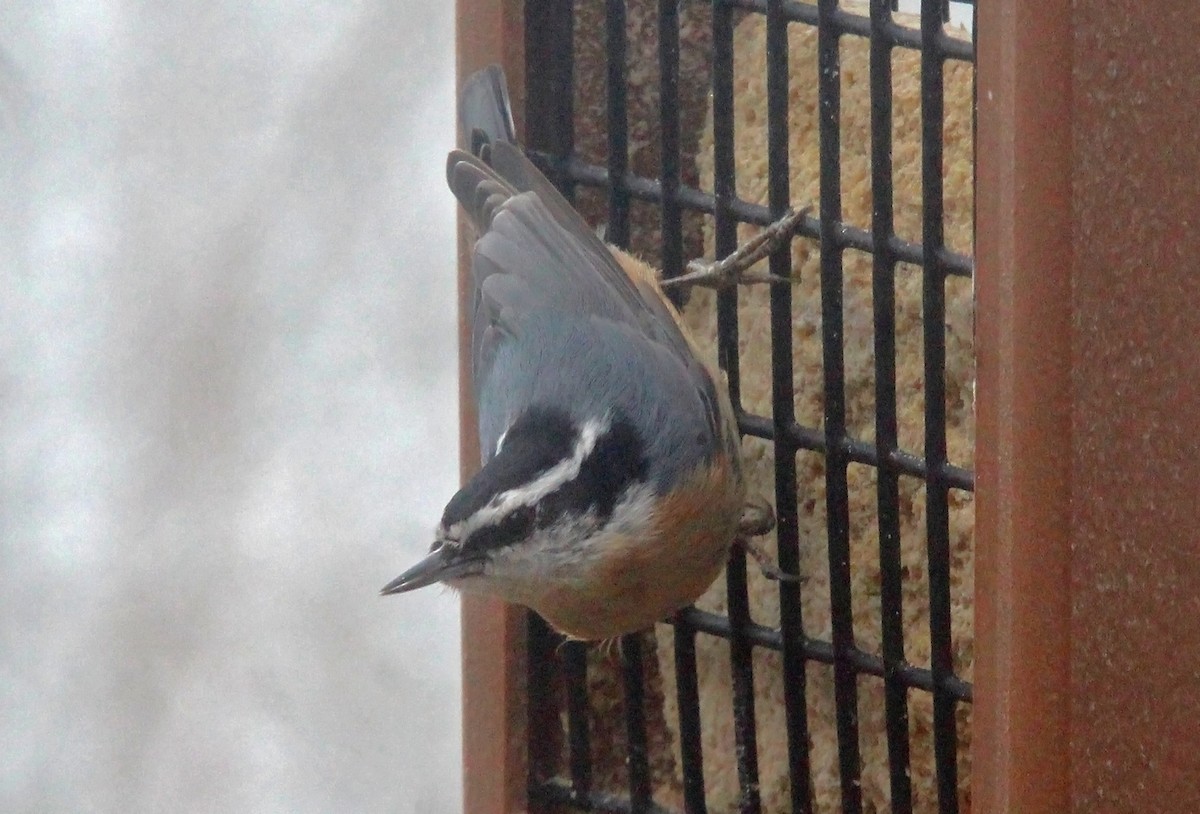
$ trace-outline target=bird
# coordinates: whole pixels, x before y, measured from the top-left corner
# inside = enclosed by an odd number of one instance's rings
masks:
[[[482,466],[447,503],[428,554],[381,590],[387,596],[439,583],[466,593],[486,594],[533,609],[568,640],[607,640],[648,628],[694,602],[718,577],[741,530],[764,527],[761,505],[748,513],[738,428],[722,373],[698,351],[652,267],[604,242],[518,146],[504,72],[494,64],[468,77],[459,96],[459,116],[469,150],[453,149],[447,158],[447,182],[478,235],[471,257],[471,357]],[[807,211],[783,219],[722,264],[690,266],[689,285],[774,281],[747,275],[749,265],[788,239]],[[788,577],[766,566],[768,576]]]

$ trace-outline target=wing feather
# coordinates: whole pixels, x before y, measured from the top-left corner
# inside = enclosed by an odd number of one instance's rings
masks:
[[[561,401],[609,397],[641,417],[650,432],[665,424],[667,428],[655,443],[703,446],[702,455],[714,453],[727,433],[722,426],[716,384],[677,324],[675,314],[652,280],[633,279],[565,198],[511,140],[512,132],[502,74],[492,69],[469,80],[460,111],[477,155],[455,149],[447,158],[447,182],[479,234],[472,257],[473,302],[472,361],[485,455],[489,455],[506,423],[532,400]],[[695,459],[675,449],[663,458]]]

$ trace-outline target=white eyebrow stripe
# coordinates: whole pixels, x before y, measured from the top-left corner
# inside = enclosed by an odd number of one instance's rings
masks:
[[[583,463],[594,449],[599,438],[610,429],[611,422],[607,414],[601,419],[584,422],[570,456],[547,470],[532,482],[499,494],[473,514],[450,527],[448,534],[460,540],[465,540],[477,529],[491,524],[518,508],[534,505],[544,497],[578,476]]]

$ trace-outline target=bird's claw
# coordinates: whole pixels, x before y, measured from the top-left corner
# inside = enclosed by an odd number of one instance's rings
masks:
[[[698,285],[719,289],[737,285],[745,285],[766,283],[777,284],[790,284],[792,279],[768,273],[750,271],[752,266],[786,244],[801,226],[812,210],[811,205],[798,210],[789,212],[765,228],[726,257],[714,262],[695,260],[688,264],[686,273],[661,283],[664,288]]]
[[[774,581],[793,582],[799,583],[805,580],[800,576],[783,571],[765,550],[749,538],[763,536],[772,530],[776,523],[774,512],[770,504],[760,498],[750,500],[745,506],[739,523],[736,544],[755,560],[763,576]]]

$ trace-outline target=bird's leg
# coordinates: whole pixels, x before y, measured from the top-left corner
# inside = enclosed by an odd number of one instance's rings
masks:
[[[796,211],[791,211],[765,228],[726,257],[714,262],[694,260],[688,264],[686,273],[670,280],[663,281],[662,287],[701,285],[717,289],[738,285],[761,283],[791,283],[791,279],[764,272],[751,272],[750,267],[786,244],[800,227],[813,208],[809,206]]]
[[[760,498],[749,502],[744,508],[739,525],[735,543],[754,559],[764,577],[775,581],[802,582],[801,576],[784,572],[765,550],[749,538],[762,536],[770,532],[775,527],[775,518],[771,506]]]

